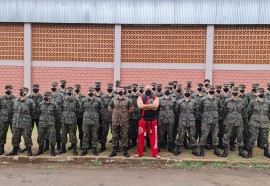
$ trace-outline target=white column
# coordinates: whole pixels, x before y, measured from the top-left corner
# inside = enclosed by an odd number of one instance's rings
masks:
[[[25,23],[24,26],[24,86],[30,89],[31,89],[31,75],[32,57],[32,33],[31,24],[29,23]]]
[[[213,60],[214,48],[214,25],[208,25],[207,28],[206,45],[206,58],[205,75],[205,79],[209,79],[212,83],[213,64]]]
[[[116,80],[120,80],[121,76],[121,46],[121,25],[115,25],[115,33],[114,50],[114,82],[113,82],[114,84]]]

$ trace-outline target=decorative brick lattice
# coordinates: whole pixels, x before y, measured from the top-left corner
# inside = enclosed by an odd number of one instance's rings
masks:
[[[270,26],[215,26],[214,51],[214,63],[217,64],[270,64]]]
[[[122,26],[122,62],[152,63],[205,63],[206,43],[206,26]]]
[[[71,61],[94,62],[113,62],[114,50],[114,27],[110,25],[105,26],[101,25],[79,25],[70,24],[72,25],[62,24],[33,24],[32,28],[33,54],[33,60],[40,61]]]
[[[0,24],[0,60],[23,60],[24,58],[24,28],[23,24]]]

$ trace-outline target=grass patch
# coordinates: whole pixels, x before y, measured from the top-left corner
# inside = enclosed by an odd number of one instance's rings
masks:
[[[212,162],[214,163],[210,163],[209,166],[213,168],[225,168],[227,165],[223,162]]]
[[[87,166],[100,167],[103,165],[102,161],[91,161],[89,162],[84,162],[83,165]]]
[[[175,167],[177,168],[192,169],[196,169],[201,168],[204,164],[204,162],[200,161],[196,162],[179,162],[175,163]]]

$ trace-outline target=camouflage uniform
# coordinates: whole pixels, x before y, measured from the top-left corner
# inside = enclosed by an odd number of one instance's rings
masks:
[[[122,145],[125,149],[126,148],[128,147],[128,136],[129,126],[128,122],[129,118],[129,112],[132,110],[134,110],[134,107],[130,99],[123,97],[123,99],[118,98],[120,97],[116,97],[110,101],[108,109],[110,110],[108,111],[112,111],[112,143],[114,148],[119,147],[119,139],[121,135],[121,139]]]
[[[43,100],[43,95],[42,95],[38,93],[36,94],[38,95],[32,94],[27,97],[30,99],[32,99],[36,106],[34,112],[32,119],[32,128],[34,128],[34,127],[35,122],[38,130],[39,128],[38,129],[39,124],[39,120],[40,114],[38,110],[39,102],[40,104]],[[33,84],[33,89],[39,89],[39,84]]]
[[[101,98],[104,94],[101,90],[101,82],[95,82],[95,97],[99,98],[100,100]],[[98,135],[98,141],[102,140],[101,139],[102,132],[101,127],[102,123],[102,119],[100,116],[99,120],[99,124]],[[91,133],[89,136],[89,141],[91,142],[92,140]]]
[[[266,98],[264,99],[270,100],[270,82],[268,83],[267,84],[267,92],[266,90],[264,97]]]
[[[162,84],[161,83],[157,83],[156,85],[157,87],[157,91],[155,95],[153,95],[158,97],[159,97],[159,98],[164,96],[164,93],[162,91]]]
[[[60,88],[59,90],[58,88],[58,92],[59,92],[63,95],[65,96],[66,94],[66,90],[68,89],[64,88],[65,89]],[[60,81],[61,85],[59,86],[66,86],[66,80],[62,80]]]
[[[251,92],[247,94],[248,99],[248,103],[252,102],[250,101],[257,98],[256,91],[257,88],[259,88],[259,83],[253,83],[252,86],[252,91]]]
[[[94,149],[95,148],[97,147],[98,133],[99,127],[100,113],[103,108],[103,104],[101,100],[99,98],[95,97],[89,98],[91,97],[85,97],[82,102],[83,118],[83,135],[84,133],[83,142],[83,149],[85,150],[89,149],[89,137],[91,133],[91,145]],[[91,86],[89,89],[90,90],[94,90]]]

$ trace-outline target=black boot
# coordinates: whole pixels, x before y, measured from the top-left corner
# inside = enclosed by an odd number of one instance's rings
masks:
[[[94,157],[95,156],[99,155],[98,154],[96,147],[93,147],[92,149]]]
[[[27,147],[27,156],[32,156],[32,151],[31,146],[29,147]],[[43,151],[43,146],[42,149]]]
[[[43,150],[45,153],[48,149],[49,151],[49,141],[46,140],[46,144],[43,149]]]
[[[19,147],[20,150],[18,151],[21,153],[25,153],[23,152],[27,151],[27,147],[22,148],[22,149]]]
[[[76,144],[72,144],[73,148],[73,155],[76,156],[78,155],[77,148]]]
[[[222,155],[222,157],[227,157],[228,155],[228,145],[225,145],[223,146],[224,148],[223,147],[224,151]]]
[[[181,154],[180,147],[181,146],[177,146],[175,151],[174,154],[176,156],[180,155]]]
[[[219,157],[221,157],[222,156],[219,151],[218,148],[218,146],[216,144],[214,147],[214,154]]]
[[[199,154],[196,150],[196,146],[192,146],[191,148],[192,150],[192,154],[196,156],[200,156],[200,152]]]
[[[88,150],[91,150],[92,149],[92,145],[90,143],[89,146]]]
[[[242,158],[247,158],[247,155],[244,153],[243,148],[244,147],[239,147],[239,156],[244,157]]]
[[[43,149],[44,147],[43,146],[39,146],[39,150],[33,155],[36,156],[43,154],[44,150]]]
[[[83,144],[82,146],[82,140],[80,140],[80,148],[82,151],[83,147],[82,149]]]
[[[203,147],[207,150],[211,150],[211,145],[209,144],[207,144]]]
[[[3,155],[5,153],[4,149],[4,145],[1,145],[0,148],[0,155]]]
[[[65,144],[62,144],[62,145],[60,149],[57,153],[58,155],[61,154],[66,153],[66,148]]]
[[[120,148],[118,147],[113,147],[113,149],[110,155],[108,156],[111,157],[117,156],[117,148]]]
[[[218,147],[221,149],[225,148],[224,147],[222,138],[219,138],[219,143]]]
[[[169,143],[168,150],[169,152],[174,153],[174,144],[173,143]]]
[[[68,151],[69,150],[73,149],[73,145],[72,143],[70,147],[68,147]]]
[[[184,139],[183,145],[184,143],[184,148],[189,149],[190,149],[189,145],[188,144],[187,139]]]
[[[107,148],[106,149],[105,143],[101,143],[101,148],[99,149],[99,153],[100,153],[104,152]]]
[[[57,150],[61,150],[61,145],[60,141],[57,141]]]
[[[264,156],[267,156],[265,157],[270,158],[269,148],[268,150],[268,148],[264,148]]]
[[[55,149],[55,147],[53,146],[51,146],[51,156],[56,156]]]
[[[204,145],[201,145],[200,147],[200,151],[199,156],[204,157]]]
[[[235,151],[236,145],[235,147],[234,141],[230,141],[229,145],[230,143],[230,151]]]
[[[130,156],[126,147],[124,147],[123,150],[123,155],[126,157],[130,157]]]
[[[80,156],[84,156],[89,152],[87,150],[83,150],[80,155]]]
[[[248,152],[247,156],[248,158],[252,158],[253,154],[253,148],[251,147],[250,146]]]
[[[5,155],[8,156],[13,156],[18,154],[18,148],[20,147],[13,147],[12,151]]]

